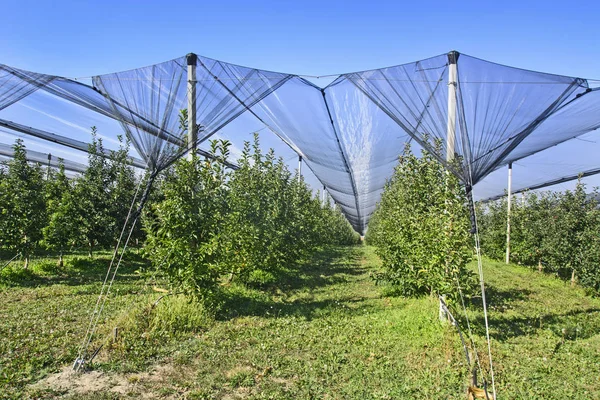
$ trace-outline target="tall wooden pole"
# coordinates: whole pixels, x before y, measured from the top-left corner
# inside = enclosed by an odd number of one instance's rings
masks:
[[[324,184],[323,188],[322,197],[322,204],[323,208],[325,206],[326,198],[326,187]]]
[[[188,155],[188,159],[191,160],[196,151],[197,145],[197,132],[196,107],[196,71],[197,55],[193,53],[189,53],[187,56],[187,100],[188,106],[187,110],[188,114],[188,147],[189,151]]]
[[[510,260],[510,241],[511,219],[512,187],[512,163],[508,163],[508,172],[507,203],[507,223],[506,246],[506,264],[509,264]]]
[[[300,154],[299,158],[298,175],[298,182],[302,181],[301,180],[302,172],[302,157]]]

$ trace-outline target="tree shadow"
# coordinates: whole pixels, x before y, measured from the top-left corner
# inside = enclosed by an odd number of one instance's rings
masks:
[[[252,296],[252,288],[245,292],[230,292],[225,295],[221,309],[216,318],[226,320],[242,316],[257,316],[271,318],[290,316],[297,316],[309,320],[339,312],[350,313],[361,313],[371,307],[363,303],[364,299],[353,296],[340,297],[323,300],[314,300],[309,293],[320,288],[346,282],[365,273],[366,269],[360,265],[360,256],[350,248],[329,248],[318,252],[307,262],[300,265],[295,268],[282,270],[276,276],[275,282],[260,286],[260,291],[268,296],[272,295],[301,293],[309,295],[287,302],[267,300],[265,296]]]
[[[326,317],[336,313],[343,313],[346,315],[352,315],[361,314],[373,309],[373,306],[363,303],[364,299],[348,298],[319,300],[305,299],[299,299],[289,302],[277,302],[254,298],[250,296],[244,296],[236,295],[226,299],[220,311],[217,315],[217,320],[225,321],[239,317],[250,316],[254,316],[266,318],[299,317],[309,321],[314,319]]]
[[[111,258],[107,257],[90,258],[86,256],[76,256],[65,259],[65,266],[61,267],[57,266],[57,261],[50,259],[39,262],[33,267],[26,270],[19,266],[13,266],[3,271],[0,282],[5,285],[12,287],[22,287],[27,288],[43,286],[61,285],[76,286],[98,283],[102,283],[109,267]],[[142,279],[141,275],[134,273],[149,264],[139,255],[126,253],[120,265],[116,279],[120,282],[129,282]]]
[[[532,291],[525,289],[500,289],[490,286],[485,289],[489,312],[488,319],[491,335],[496,340],[502,342],[518,337],[538,335],[540,330],[550,330],[558,338],[565,340],[585,339],[600,334],[600,315],[595,318],[589,318],[592,314],[600,312],[600,308],[592,308],[572,310],[560,313],[545,312],[541,313],[534,310],[516,310],[518,315],[508,311],[516,308],[513,303],[527,300]],[[471,318],[471,326],[475,334],[485,336],[485,319],[480,312],[476,317]],[[472,300],[469,306],[471,310],[482,311],[482,302],[480,297]],[[459,319],[463,320],[465,316],[459,315]]]
[[[288,293],[298,290],[312,290],[322,287],[349,281],[352,277],[364,274],[366,269],[359,266],[359,259],[357,254],[353,253],[352,248],[341,248],[333,247],[320,250],[311,256],[310,260],[303,262],[291,267],[283,268],[277,271],[271,273],[273,280],[268,283],[250,283],[246,284],[249,288],[258,289],[265,292],[273,294],[284,292]]]
[[[353,252],[352,248],[338,248],[334,247],[325,249],[318,252],[308,261],[300,264],[294,268],[284,269],[280,271],[276,274],[276,280],[271,284],[262,286],[261,289],[273,293],[280,291],[287,292],[291,292],[297,290],[312,290],[333,284],[346,282],[354,276],[358,276],[364,274],[367,269],[359,266],[360,260],[357,254]]]
[[[492,332],[491,336],[496,340],[503,342],[516,337],[525,336],[530,336],[538,334],[540,330],[547,329],[553,332],[556,337],[568,340],[586,339],[600,334],[600,317],[595,319],[588,318],[591,314],[600,312],[600,308],[591,308],[584,310],[575,310],[563,313],[547,313],[538,315],[524,316],[504,316],[493,314],[488,317],[489,325]],[[485,322],[483,317],[475,317],[471,322],[474,333],[482,336],[485,335]]]
[[[486,297],[486,301],[489,307],[493,306],[495,311],[503,312],[514,307],[514,303],[528,300],[529,296],[534,292],[528,289],[508,288],[510,289],[501,289],[494,286],[486,285],[485,291]],[[476,297],[473,297],[469,305],[472,308],[480,310],[483,308],[483,304],[481,295]]]

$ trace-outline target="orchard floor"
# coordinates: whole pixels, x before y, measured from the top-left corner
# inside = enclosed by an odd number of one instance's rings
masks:
[[[453,327],[439,323],[435,298],[407,299],[387,296],[384,287],[376,286],[370,274],[379,264],[372,247],[328,248],[260,289],[227,284],[222,308],[213,319],[178,297],[166,297],[153,308],[148,307],[163,294],[152,289],[165,284],[144,269],[144,261],[133,253],[127,258],[110,297],[94,348],[105,343],[88,372],[74,376],[68,372],[85,331],[91,309],[96,300],[109,256],[105,252],[92,261],[83,255],[68,257],[64,268],[56,269],[52,260],[37,260],[30,273],[11,266],[0,273],[0,398],[76,398],[299,399],[464,399],[469,376],[459,336]],[[600,301],[550,276],[521,267],[486,261],[484,268],[486,278],[494,362],[498,399],[600,399]],[[476,300],[467,307],[482,363],[487,366],[481,303]],[[119,328],[116,340],[110,335],[115,326]]]

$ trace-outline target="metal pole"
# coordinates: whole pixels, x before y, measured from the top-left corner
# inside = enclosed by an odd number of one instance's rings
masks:
[[[456,96],[458,75],[457,70],[457,61],[460,54],[455,51],[451,51],[448,55],[449,70],[448,81],[448,109],[447,126],[446,157],[446,161],[449,165],[454,160],[455,154],[456,120],[456,116],[457,100]],[[445,322],[449,321],[448,315],[444,306],[443,301],[446,295],[442,295],[440,299],[439,310],[439,320]]]
[[[511,218],[511,208],[512,192],[511,194],[512,186],[512,163],[508,163],[508,177],[507,200],[507,223],[506,246],[506,264],[509,264],[510,260],[510,240]]]
[[[302,168],[302,157],[300,154],[299,159],[298,176],[298,182],[302,181],[301,180]]]
[[[50,171],[52,155],[49,152],[48,157],[47,174],[47,181],[49,180],[50,176]]]
[[[191,160],[196,151],[197,145],[197,132],[196,109],[196,71],[197,55],[193,53],[189,53],[187,56],[187,99],[188,106],[187,110],[188,116],[188,147],[189,151],[188,156],[188,160]]]
[[[326,196],[326,187],[324,184],[323,188],[322,197],[322,204],[323,208],[325,206]]]
[[[457,101],[456,97],[457,83],[457,62],[459,55],[457,51],[453,51],[448,54],[449,67],[448,88],[448,108],[447,131],[447,146],[446,161],[450,162],[454,159],[455,153],[456,122],[456,113]]]

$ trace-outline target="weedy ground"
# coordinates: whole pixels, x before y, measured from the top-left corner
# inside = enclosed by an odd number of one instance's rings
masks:
[[[77,375],[68,373],[85,331],[111,255],[103,252],[92,259],[82,255],[67,256],[64,268],[57,268],[55,259],[37,259],[29,272],[13,264],[0,273],[0,398],[82,398],[101,399],[124,398],[254,399],[464,399],[470,375],[456,328],[438,321],[438,304],[435,298],[407,299],[387,296],[386,287],[376,286],[370,274],[378,268],[378,260],[370,246],[325,249],[275,278],[249,286],[225,283],[218,312],[209,314],[199,304],[177,295],[165,297],[153,305],[162,294],[154,289],[167,286],[134,251],[128,255],[117,277],[91,349],[103,345],[88,372]],[[600,301],[555,278],[518,266],[486,261],[484,267],[498,398],[515,399],[600,399]],[[483,368],[489,366],[480,298],[467,303],[467,312]],[[469,336],[462,307],[454,307],[465,335]]]

